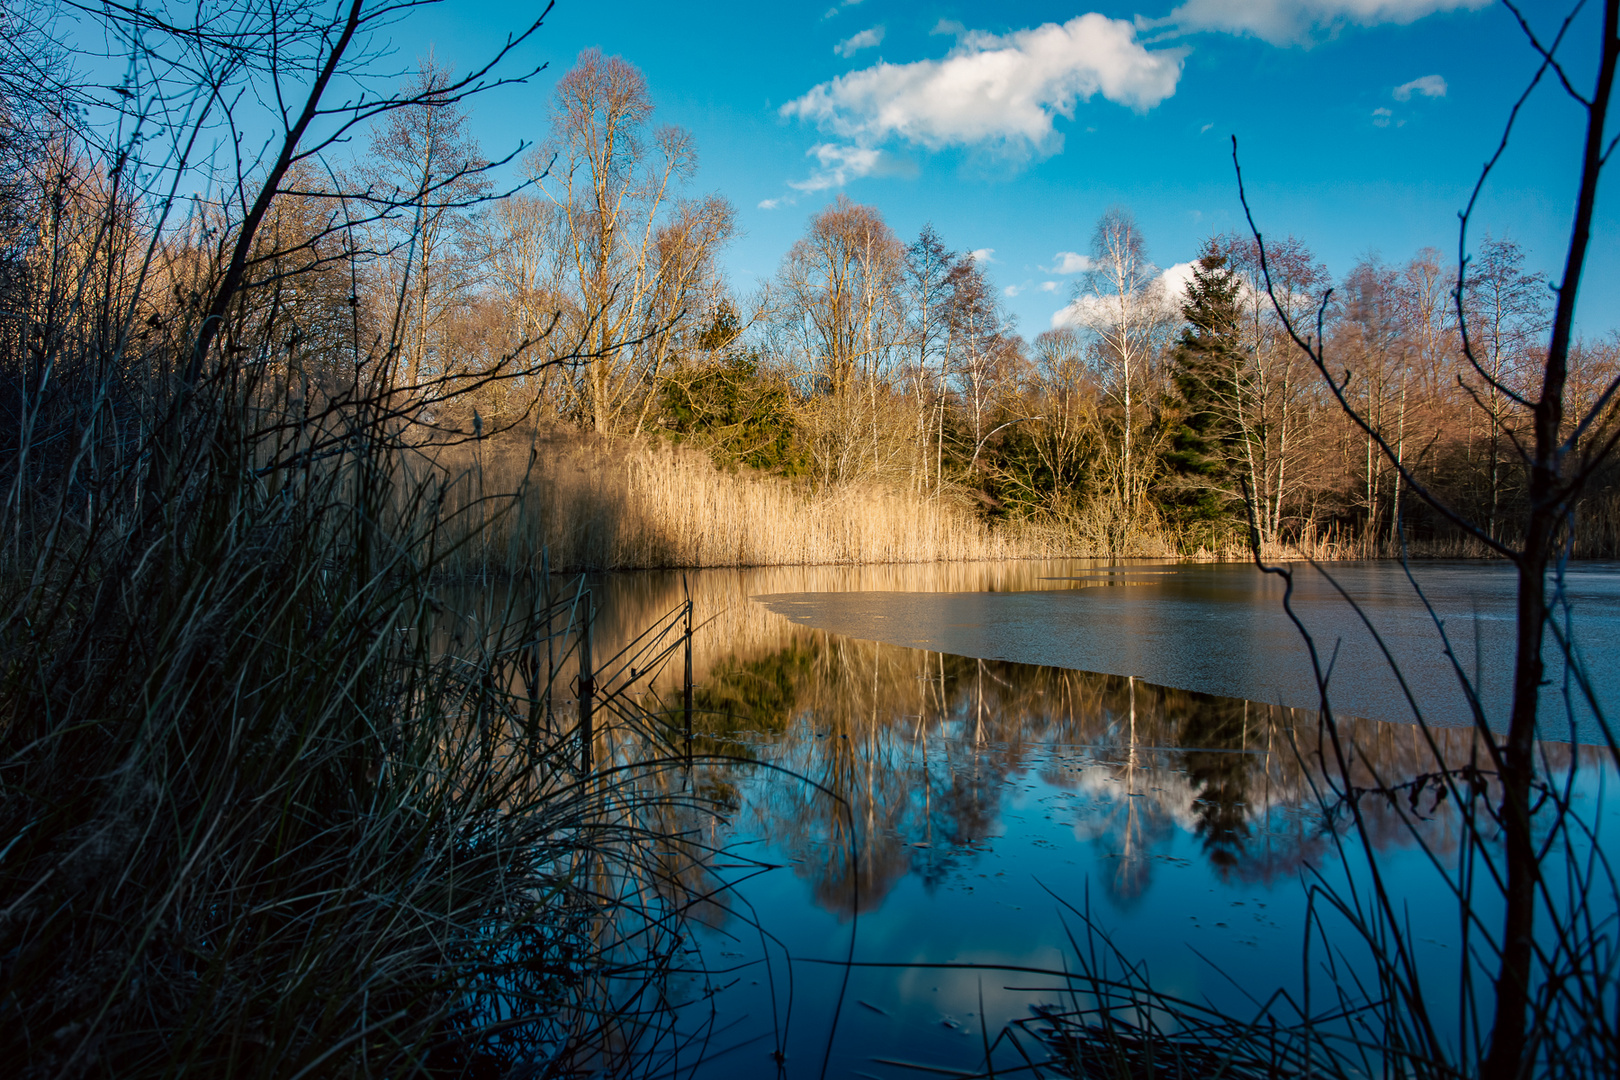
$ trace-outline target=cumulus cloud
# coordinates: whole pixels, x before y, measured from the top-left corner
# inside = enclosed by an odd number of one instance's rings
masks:
[[[1102,322],[1103,302],[1101,298],[1093,294],[1084,294],[1075,298],[1051,315],[1049,327],[1054,330],[1067,328],[1082,329]]]
[[[1195,262],[1189,261],[1174,264],[1162,272],[1159,278],[1163,292],[1163,299],[1174,307],[1177,313],[1188,298],[1188,288],[1192,282]]]
[[[1091,12],[1060,25],[1052,23],[999,36],[981,32],[964,32],[946,58],[903,64],[879,63],[820,84],[780,109],[781,116],[808,121],[850,143],[871,147],[893,137],[932,149],[954,146],[985,147],[1014,154],[1056,152],[1063,140],[1053,129],[1056,116],[1073,117],[1076,105],[1100,93],[1105,99],[1144,112],[1174,94],[1183,66],[1186,49],[1147,50],[1137,39],[1133,24]]]
[[[1391,109],[1381,107],[1376,109],[1372,113],[1374,125],[1380,127],[1386,127],[1390,126],[1393,114]]]
[[[803,192],[815,192],[844,186],[849,180],[869,175],[878,170],[883,154],[879,149],[832,143],[823,143],[812,146],[806,155],[816,160],[818,167],[808,179],[788,182],[790,187]]]
[[[1179,317],[1187,295],[1187,286],[1191,282],[1194,264],[1192,261],[1175,264],[1161,271],[1150,286],[1152,300],[1167,317]],[[1051,316],[1050,325],[1052,329],[1070,328],[1081,329],[1098,325],[1111,317],[1111,302],[1095,294],[1085,293],[1079,295]]]
[[[975,249],[967,253],[967,257],[979,264],[988,264],[997,262],[993,257],[995,249],[991,248]]]
[[[1493,0],[1187,0],[1162,19],[1151,20],[1138,17],[1138,24],[1142,29],[1172,28],[1181,32],[1220,31],[1249,35],[1276,45],[1305,44],[1350,25],[1366,27],[1383,24],[1406,25],[1435,13],[1482,9]]]
[[[1060,284],[1055,281],[1042,281],[1039,287],[1041,292],[1056,292]]]
[[[1092,268],[1092,260],[1087,256],[1071,251],[1061,251],[1054,254],[1052,265],[1042,268],[1048,273],[1060,275],[1070,275],[1084,272]]]
[[[861,31],[838,43],[834,48],[834,52],[846,58],[852,57],[855,53],[867,48],[875,47],[881,44],[885,35],[885,27],[880,25]]]
[[[1449,88],[1445,79],[1437,74],[1420,77],[1395,88],[1392,94],[1396,101],[1410,101],[1414,93],[1431,98],[1445,97]]]

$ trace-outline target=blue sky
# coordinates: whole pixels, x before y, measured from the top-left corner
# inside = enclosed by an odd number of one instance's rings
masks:
[[[736,205],[743,234],[728,254],[728,272],[740,292],[771,276],[810,215],[840,193],[875,206],[906,240],[929,220],[956,250],[988,250],[990,270],[1025,335],[1033,337],[1067,301],[1074,276],[1061,274],[1061,252],[1085,252],[1096,217],[1114,203],[1134,212],[1158,265],[1193,259],[1204,236],[1243,227],[1228,138],[1237,134],[1252,204],[1267,235],[1301,237],[1336,276],[1370,251],[1398,263],[1426,244],[1455,254],[1458,211],[1538,61],[1507,9],[1481,0],[1190,0],[1186,3],[904,3],[894,0],[689,4],[560,0],[527,57],[552,65],[538,79],[479,101],[475,124],[488,153],[542,137],[551,84],[586,46],[622,56],[645,71],[661,120],[693,131],[701,160],[693,192],[719,191]],[[1582,116],[1549,79],[1530,100],[1515,140],[1476,217],[1476,236],[1490,230],[1522,243],[1533,269],[1558,270],[1569,226]],[[432,45],[440,59],[467,65],[539,10],[532,4],[449,3],[397,28],[396,46],[401,63]],[[1620,327],[1620,257],[1612,242],[1617,214],[1606,213],[1583,288],[1582,329],[1593,334]],[[1591,17],[1571,30],[1571,74],[1589,80],[1597,22]],[[1550,38],[1563,6],[1531,2],[1531,19]]]

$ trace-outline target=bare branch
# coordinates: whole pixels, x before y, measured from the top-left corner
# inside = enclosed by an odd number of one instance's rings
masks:
[[[1268,293],[1275,311],[1290,337],[1324,377],[1341,408],[1364,433],[1375,442],[1406,483],[1426,502],[1469,535],[1505,557],[1516,560],[1519,553],[1494,538],[1449,506],[1416,477],[1382,435],[1349,401],[1344,392],[1345,383],[1341,383],[1330,374],[1321,345],[1314,345],[1300,336],[1293,322],[1276,297],[1262,237],[1247,201],[1235,135],[1232,140],[1234,166],[1237,176],[1240,197],[1251,232],[1260,251],[1261,265]],[[1328,302],[1329,290],[1317,310],[1319,342],[1322,318]]]

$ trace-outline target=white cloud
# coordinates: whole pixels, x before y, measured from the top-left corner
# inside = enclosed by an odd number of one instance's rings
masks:
[[[1019,285],[1010,285],[1005,287],[1003,291],[1007,297],[1015,297],[1030,287],[1030,283],[1026,282]]]
[[[1059,275],[1070,275],[1084,272],[1092,268],[1092,260],[1087,256],[1071,251],[1060,251],[1053,256],[1053,262],[1051,266],[1041,268],[1048,273]]]
[[[808,150],[806,155],[816,159],[819,167],[807,180],[789,182],[790,187],[803,192],[812,192],[845,186],[849,180],[869,175],[878,169],[883,155],[879,149],[832,143],[820,143]]]
[[[770,198],[761,201],[757,204],[757,208],[768,211],[776,209],[786,201],[782,198]]]
[[[1200,129],[1200,134],[1204,134],[1211,130],[1214,126],[1213,122],[1210,122],[1203,125]]]
[[[1442,76],[1435,74],[1420,77],[1395,88],[1392,93],[1395,100],[1404,102],[1410,100],[1415,92],[1426,97],[1435,98],[1446,96],[1448,89],[1446,81]]]
[[[1050,319],[1050,329],[1070,328],[1081,329],[1101,321],[1104,301],[1094,294],[1084,294],[1076,298],[1053,314]]]
[[[1178,314],[1187,297],[1187,289],[1193,279],[1194,261],[1174,264],[1162,272],[1159,279],[1163,302],[1172,306]]]
[[[1060,284],[1055,281],[1043,281],[1039,287],[1041,292],[1056,292]]]
[[[988,264],[998,262],[993,257],[995,249],[991,248],[975,249],[967,253],[967,257],[979,264]]]
[[[1391,109],[1381,107],[1374,110],[1372,114],[1374,125],[1380,127],[1389,127],[1393,114]]]
[[[1168,317],[1179,317],[1186,297],[1186,289],[1192,278],[1194,262],[1176,263],[1160,272],[1150,286],[1152,299]],[[1057,330],[1066,327],[1081,329],[1107,321],[1112,303],[1095,294],[1080,294],[1050,317],[1050,327]]]
[[[1105,99],[1144,112],[1174,94],[1183,66],[1186,49],[1148,50],[1137,40],[1133,24],[1091,12],[1060,25],[1050,23],[1000,36],[982,32],[965,32],[945,59],[901,64],[879,63],[820,84],[780,109],[781,115],[809,121],[847,141],[868,147],[894,137],[934,149],[950,146],[984,146],[1016,154],[1056,152],[1063,142],[1053,127],[1056,116],[1073,117],[1076,105],[1100,93]]]
[[[1162,19],[1151,20],[1138,17],[1138,26],[1144,29],[1171,27],[1181,32],[1220,31],[1251,35],[1276,45],[1302,44],[1337,32],[1348,24],[1366,27],[1387,23],[1405,25],[1439,12],[1481,9],[1493,0],[1187,0]]]
[[[968,32],[965,25],[957,21],[942,17],[929,32],[932,35],[961,36]]]
[[[852,57],[855,53],[864,49],[878,46],[883,41],[885,34],[885,27],[880,25],[861,31],[838,43],[834,48],[834,52],[846,58]]]

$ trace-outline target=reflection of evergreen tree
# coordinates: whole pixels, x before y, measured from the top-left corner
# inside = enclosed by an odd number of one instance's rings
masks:
[[[1033,763],[1052,786],[1093,789],[1074,811],[1111,869],[1101,881],[1114,905],[1128,909],[1152,888],[1152,871],[1189,803],[1206,858],[1225,876],[1249,881],[1292,872],[1321,846],[1317,830],[1279,831],[1250,815],[1259,797],[1297,804],[1310,790],[1301,768],[1313,761],[1314,725],[1295,726],[1291,713],[1263,708],[1245,720],[1245,702],[1163,688],[1115,676],[949,656],[816,634],[746,659],[734,655],[711,664],[696,694],[696,753],[769,759],[783,771],[718,766],[697,769],[699,784],[737,785],[719,794],[743,816],[742,829],[782,847],[822,908],[847,914],[858,892],[860,909],[872,910],[909,874],[931,890],[957,877],[977,859],[970,847],[1000,833],[1009,779]],[[1387,777],[1430,767],[1426,758],[1401,756],[1413,742],[1377,738],[1379,726],[1346,721],[1349,738],[1373,756]],[[1279,746],[1298,739],[1299,749],[1263,759],[1240,751],[1270,745],[1268,735],[1279,723],[1286,729]],[[1053,758],[1038,751],[1053,744],[1083,749]],[[1447,756],[1466,761],[1472,744],[1462,740]],[[676,726],[681,722],[678,696],[665,714]],[[1110,777],[1103,787],[1089,780],[1100,768]]]
[[[1246,750],[1247,702],[1207,697],[1190,708],[1181,724],[1180,744],[1184,749],[1185,766],[1200,800],[1194,804],[1197,822],[1196,831],[1211,862],[1226,875],[1242,857],[1250,832],[1248,817],[1250,755],[1238,751]]]

